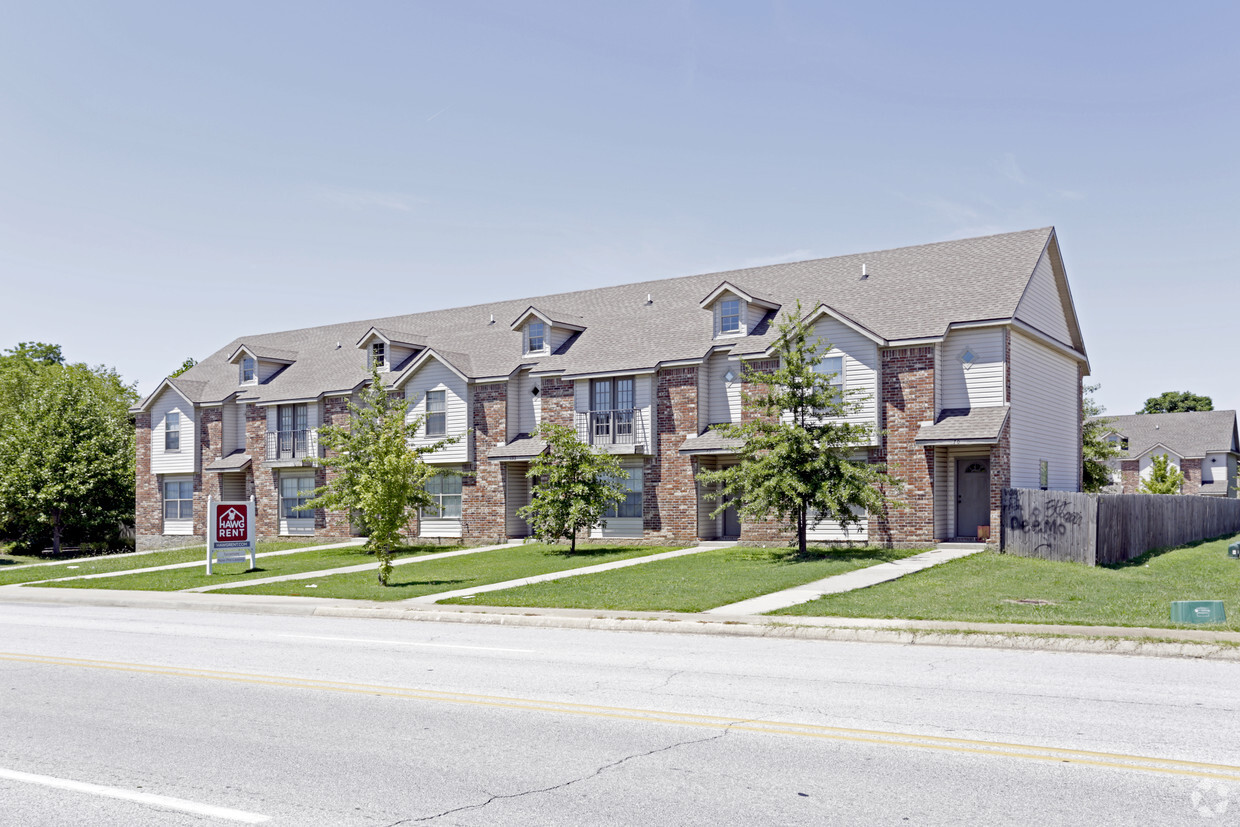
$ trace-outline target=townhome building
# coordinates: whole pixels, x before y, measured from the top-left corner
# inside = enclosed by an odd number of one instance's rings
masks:
[[[1006,486],[1078,491],[1081,483],[1081,387],[1089,365],[1055,231],[1045,228],[1008,234],[408,314],[235,339],[180,376],[166,379],[134,409],[137,431],[137,529],[140,548],[185,543],[205,534],[206,498],[255,499],[259,536],[346,537],[357,530],[346,513],[296,510],[333,471],[322,466],[319,428],[348,421],[347,402],[364,387],[375,365],[392,393],[404,394],[419,425],[416,442],[463,434],[462,440],[427,457],[448,472],[429,483],[435,501],[410,527],[417,535],[477,544],[527,536],[529,529],[517,511],[531,499],[530,461],[546,449],[535,433],[543,421],[568,425],[590,446],[620,456],[630,493],[590,535],[616,540],[676,543],[735,537],[744,542],[785,542],[789,537],[774,522],[741,520],[734,507],[716,502],[696,475],[738,462],[736,444],[721,438],[712,425],[745,421],[743,396],[779,365],[773,349],[779,315],[800,304],[826,348],[819,369],[859,404],[850,418],[870,428],[856,458],[883,464],[905,483],[898,506],[845,526],[822,520],[810,533],[815,541],[860,541],[897,546],[963,538],[998,538],[1000,493]]]
[[[1166,456],[1169,466],[1179,470],[1183,477],[1180,494],[1237,498],[1237,473],[1240,462],[1240,436],[1237,429],[1237,412],[1232,410],[1104,416],[1107,432],[1104,438],[1115,445],[1119,455],[1109,463],[1112,471],[1112,485],[1108,487],[1108,493],[1140,494],[1142,481],[1150,477],[1155,457]]]

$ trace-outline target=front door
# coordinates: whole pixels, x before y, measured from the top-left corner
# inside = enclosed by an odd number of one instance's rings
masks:
[[[731,497],[725,497],[724,500],[726,507],[723,513],[723,537],[730,539],[738,539],[740,536],[740,522],[735,503]]]
[[[978,537],[978,526],[990,526],[990,497],[989,458],[966,458],[956,460],[956,484],[957,504],[956,537]]]

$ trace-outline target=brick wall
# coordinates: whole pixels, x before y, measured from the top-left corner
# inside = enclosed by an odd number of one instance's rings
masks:
[[[1002,530],[1001,497],[1002,489],[1011,487],[1011,424],[1009,420],[1002,429],[998,444],[992,446],[990,454],[990,494],[989,499],[991,536],[989,542],[993,545],[998,544]]]
[[[267,409],[250,404],[246,406],[245,416],[246,438],[246,453],[251,456],[251,473],[249,481],[255,501],[256,526],[260,540],[279,536],[279,500],[278,481],[274,470],[267,465],[266,455]]]
[[[462,479],[463,539],[468,542],[503,542],[506,537],[504,472],[500,463],[487,458],[489,451],[506,441],[507,404],[507,386],[503,383],[473,385],[473,433],[475,462],[465,470],[474,472]],[[562,401],[562,391],[558,386],[568,384],[555,380],[557,405]],[[546,393],[548,381],[544,379],[542,392]],[[547,410],[547,401],[544,397],[544,415]],[[570,412],[572,403],[570,394],[568,403]]]
[[[904,481],[904,489],[897,495],[903,504],[889,507],[887,514],[871,516],[870,540],[882,543],[934,543],[934,449],[918,447],[915,440],[922,422],[934,420],[934,347],[914,347],[884,350],[881,355],[880,389],[881,393],[880,428],[886,432],[881,447],[870,452],[871,461],[886,462],[889,474]]]
[[[1192,459],[1186,458],[1180,461],[1180,470],[1184,477],[1184,481],[1181,487],[1181,493],[1187,495],[1194,495],[1199,493],[1201,484],[1202,470],[1202,458],[1196,458]]]
[[[1138,489],[1140,484],[1139,465],[1139,460],[1135,459],[1126,459],[1120,461],[1120,465],[1122,481],[1122,493],[1127,494],[1138,493]]]
[[[315,509],[315,526],[316,536],[339,538],[349,537],[352,533],[351,516],[347,510],[329,511],[322,509]],[[348,407],[348,397],[342,396],[325,397],[323,404],[323,425],[329,425],[349,430],[351,423]],[[338,469],[320,466],[316,470],[315,478],[316,486],[322,486],[337,478],[341,473]]]
[[[782,545],[794,540],[794,534],[777,519],[768,518],[757,520],[742,516],[740,539],[741,544],[766,545]],[[742,398],[755,398],[765,395],[768,391],[767,378],[779,369],[779,359],[754,360],[744,363],[741,380]],[[753,421],[758,415],[746,405],[742,407],[741,423]]]
[[[540,397],[541,421],[563,425],[571,428],[575,427],[574,419],[575,401],[575,382],[548,376],[541,379]],[[498,437],[504,438],[501,432]]]
[[[136,413],[136,474],[135,529],[140,549],[144,546],[142,541],[162,534],[162,497],[157,476],[151,473],[150,459],[151,443],[151,418],[149,412]]]
[[[647,461],[643,478],[643,525],[645,538],[661,542],[693,542],[697,536],[697,501],[694,464],[691,457],[679,454],[679,450],[687,437],[697,433],[697,395],[698,367],[661,369],[656,376],[654,408],[656,454]]]

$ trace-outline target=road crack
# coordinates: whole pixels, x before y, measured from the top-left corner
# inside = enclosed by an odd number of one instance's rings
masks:
[[[752,722],[757,719],[735,720],[724,725],[722,731],[712,736],[684,740],[669,745],[630,755],[600,766],[590,773],[553,785],[514,793],[490,795],[485,801],[475,804],[454,808],[429,816],[407,819],[391,823],[386,827],[397,827],[404,824],[426,822],[457,813],[482,809],[497,801],[513,799],[556,791],[597,777],[603,773],[632,761],[680,748],[719,740],[727,736],[734,726]]]

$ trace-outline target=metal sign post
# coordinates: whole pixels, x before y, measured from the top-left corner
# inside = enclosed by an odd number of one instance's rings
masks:
[[[256,559],[256,532],[254,524],[254,498],[244,501],[227,501],[217,502],[208,496],[208,520],[206,574],[212,574],[214,563],[224,563],[245,562],[248,554],[251,569],[257,568]]]

